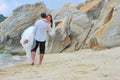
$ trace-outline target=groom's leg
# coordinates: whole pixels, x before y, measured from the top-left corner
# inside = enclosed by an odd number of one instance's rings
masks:
[[[40,42],[40,59],[39,64],[43,64],[42,63],[44,57],[45,49],[45,40],[44,42]]]

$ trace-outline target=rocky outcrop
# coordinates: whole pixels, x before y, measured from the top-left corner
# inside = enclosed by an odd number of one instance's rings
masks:
[[[20,47],[20,42],[21,34],[23,31],[23,30],[32,25],[34,25],[34,23],[39,17],[42,12],[46,12],[47,9],[46,8],[43,2],[39,3],[31,4],[23,5],[19,7],[14,10],[12,15],[3,22],[0,25],[1,30],[0,31],[0,38],[1,44],[0,46],[1,50],[5,50],[5,51],[7,50],[9,52],[13,52],[17,53],[19,51],[17,51]]]
[[[118,6],[116,6],[120,4],[120,0],[113,1],[111,0],[107,2],[107,0],[105,3],[102,10],[97,22],[97,23],[94,27],[92,33],[94,34],[91,34],[90,40],[94,40],[92,39],[96,40],[92,42],[98,43],[97,44],[97,46],[101,46],[105,48],[110,48],[120,46],[119,39],[120,39],[119,35],[120,37],[119,32],[120,28],[119,24],[120,26],[119,20],[119,16],[118,18],[119,14],[120,11],[119,10],[120,7]]]
[[[46,52],[49,53],[68,52],[70,52],[85,48],[87,48],[100,49],[98,50],[109,48],[120,46],[120,37],[119,33],[120,29],[119,16],[120,12],[120,8],[119,3],[120,5],[120,0],[88,0],[88,1],[82,4],[79,4],[76,6],[71,3],[68,3],[66,4],[62,7],[56,10],[52,11],[48,10],[43,3],[38,3],[30,5],[31,4],[21,6],[14,10],[12,16],[10,17],[0,24],[1,29],[0,38],[1,42],[0,45],[0,49],[6,51],[21,52],[23,51],[20,44],[19,43],[20,37],[23,30],[30,26],[32,26],[36,20],[39,16],[41,12],[44,12],[52,14],[54,23],[55,35],[54,37],[49,37],[49,39],[47,42],[48,44],[46,48]]]

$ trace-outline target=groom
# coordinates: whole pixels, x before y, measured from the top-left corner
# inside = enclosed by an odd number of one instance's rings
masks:
[[[47,34],[47,32],[52,31],[50,24],[46,22],[46,16],[47,18],[46,13],[41,13],[41,18],[40,19],[36,21],[34,26],[35,28],[34,27],[34,32],[36,44],[32,50],[31,51],[32,61],[32,65],[34,65],[36,51],[39,45],[40,55],[40,59],[39,64],[42,64],[42,61],[44,56],[45,50],[45,46]]]

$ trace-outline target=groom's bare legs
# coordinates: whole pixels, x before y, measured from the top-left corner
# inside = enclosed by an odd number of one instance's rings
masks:
[[[36,52],[34,51],[33,50],[31,54],[32,60],[32,65],[34,65],[35,56]]]
[[[37,40],[36,43],[33,44],[33,47],[31,51],[31,55],[32,61],[32,65],[34,65],[35,58],[36,54],[36,51],[38,47],[39,42]]]
[[[44,57],[44,53],[40,53],[40,59],[39,64],[43,64],[42,63]]]

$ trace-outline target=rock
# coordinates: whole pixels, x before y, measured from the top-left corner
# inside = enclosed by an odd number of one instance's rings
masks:
[[[30,26],[34,25],[34,23],[39,16],[41,12],[44,12],[52,14],[53,18],[55,34],[55,36],[53,37],[48,36],[47,44],[46,47],[46,51],[47,53],[70,52],[85,48],[91,48],[96,50],[100,50],[108,48],[112,48],[115,47],[120,46],[120,37],[119,33],[120,29],[119,24],[120,26],[119,20],[120,20],[119,16],[120,12],[120,8],[119,3],[120,5],[120,0],[86,0],[88,1],[82,4],[79,4],[76,6],[71,3],[68,3],[66,4],[62,7],[56,10],[50,10],[46,9],[45,5],[42,3],[29,4],[25,5],[19,7],[14,10],[12,16],[8,17],[6,20],[1,23],[0,24],[0,49],[3,51],[5,51],[17,52],[17,50],[21,50],[22,48],[19,42],[19,41],[21,37],[20,37],[24,30]]]
[[[7,50],[11,49],[10,50],[18,48],[19,45],[20,47],[20,45],[19,41],[21,37],[20,37],[22,33],[24,30],[25,29],[30,26],[34,25],[34,23],[39,17],[42,12],[46,12],[46,8],[44,4],[45,3],[40,2],[42,3],[29,4],[25,5],[23,5],[19,7],[14,10],[12,15],[5,20],[5,21],[0,24],[1,31],[0,32],[1,43],[0,44],[4,44],[3,48]]]
[[[120,22],[119,24],[120,17],[119,19],[120,10],[118,9],[119,7],[115,5],[118,5],[120,2],[119,0],[117,1],[110,1],[105,4],[102,10],[101,14],[99,18],[99,22],[98,23],[95,27],[97,27],[96,31],[95,29],[91,38],[91,39],[94,38],[97,40],[98,44],[99,45],[103,47],[108,48],[116,47],[120,45],[119,41],[120,39],[119,30],[120,32],[120,26],[119,28]]]
[[[48,51],[48,53],[55,53],[60,52],[60,53],[64,51],[64,49],[65,49],[69,46],[71,42],[69,37],[70,33],[69,31],[71,30],[69,30],[70,26],[71,16],[70,14],[69,16],[64,18],[62,22],[60,24],[63,24],[59,26],[59,25],[56,27],[56,29],[55,33],[56,33],[54,38],[52,38],[54,39],[49,41],[53,41],[53,44],[50,45],[52,45],[50,49],[46,51]],[[49,46],[48,45],[48,47],[49,47]]]

